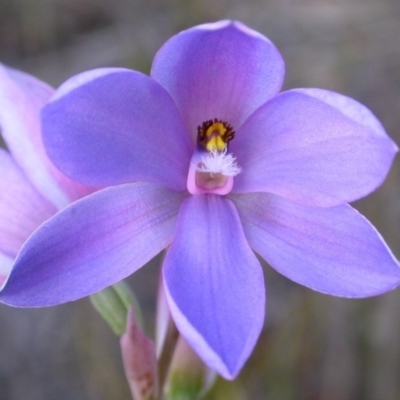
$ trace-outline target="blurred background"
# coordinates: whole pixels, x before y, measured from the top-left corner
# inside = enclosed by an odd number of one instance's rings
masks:
[[[224,18],[238,19],[266,35],[278,46],[288,66],[285,87],[321,87],[346,94],[367,105],[379,118],[395,141],[400,144],[400,1],[393,0],[119,0],[0,0],[0,62],[30,73],[55,86],[77,72],[101,66],[123,66],[148,72],[155,52],[170,36],[187,27]],[[400,289],[380,297],[362,300],[339,299],[319,294],[290,282],[265,265],[265,272],[268,300],[265,328],[252,356],[235,382],[220,380],[206,399],[249,400],[400,400]],[[124,379],[117,338],[92,308],[87,298],[67,305],[44,309],[13,309],[0,304],[0,400],[109,400],[130,398],[128,386]],[[398,157],[385,184],[370,196],[354,205],[376,225],[396,255],[400,258],[400,161]],[[145,311],[147,332],[152,335],[159,259],[130,278],[129,282],[135,290]]]

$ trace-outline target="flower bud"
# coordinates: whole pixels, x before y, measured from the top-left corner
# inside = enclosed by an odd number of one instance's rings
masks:
[[[158,391],[157,364],[155,346],[153,342],[144,335],[137,322],[134,311],[131,307],[128,314],[126,331],[122,336],[120,341],[123,361],[125,372],[131,391],[132,395],[135,400],[156,400]]]
[[[208,368],[201,360],[185,340],[183,337],[180,337],[176,346],[169,373],[166,385],[166,395],[169,400],[195,400],[199,399],[211,388],[215,381],[216,373]]]

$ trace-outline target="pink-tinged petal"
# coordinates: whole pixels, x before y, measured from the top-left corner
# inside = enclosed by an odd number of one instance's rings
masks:
[[[12,258],[0,251],[0,288],[6,280],[12,268],[14,261],[14,259]]]
[[[190,133],[195,136],[197,132],[197,127],[207,120],[216,118],[225,120],[236,129],[245,121],[248,116],[262,104],[280,91],[284,75],[284,62],[276,47],[264,36],[237,21],[221,21],[216,23],[200,25],[182,32],[171,38],[158,52],[153,62],[151,76],[163,85],[172,96],[182,114]]]
[[[81,197],[93,191],[88,188],[74,182],[62,174],[51,162],[46,155],[41,138],[40,115],[40,110],[53,94],[54,90],[46,84],[27,74],[4,66],[0,65],[0,127],[1,133],[16,161],[20,166],[27,177],[41,194],[54,204],[58,208],[64,207],[71,201]]]
[[[57,212],[56,208],[36,190],[15,162],[9,153],[1,149],[0,151],[0,251],[12,258],[16,256],[21,247],[26,240],[39,225]]]
[[[378,232],[366,219],[350,206],[346,204],[328,208],[318,208],[301,205],[274,195],[259,193],[258,194],[230,195],[237,207],[243,224],[243,228],[250,246],[266,260],[270,265],[289,279],[318,291],[332,295],[348,297],[366,297],[376,295],[391,290],[400,284],[400,266]]]
[[[246,241],[236,209],[230,201],[218,195],[198,195],[185,200],[180,210],[174,240],[166,256],[163,272],[165,291],[171,313],[180,332],[192,347],[209,367],[228,379],[235,378],[252,351],[262,328],[265,308],[265,294],[263,274],[259,263]]]
[[[77,201],[60,212],[41,226],[28,240],[17,257],[13,270],[0,296],[0,301],[13,306],[29,307],[50,306],[78,299],[98,291],[125,278],[142,266],[170,243],[174,232],[176,217],[184,195],[152,184],[133,183],[105,189]]]
[[[334,107],[316,98],[297,91],[288,91],[276,97],[257,110],[239,130],[229,149],[234,154],[243,172],[235,177],[233,191],[238,192],[271,192],[304,204],[326,207],[356,200],[366,195],[378,187],[385,179],[397,150],[396,146],[384,132],[369,127],[370,123],[360,123],[357,119],[341,112],[340,107]]]
[[[125,372],[131,391],[132,395],[135,400],[154,400],[157,395],[157,367],[155,346],[153,342],[144,335],[139,326],[136,320],[133,309],[128,312],[127,325],[127,331],[122,337],[120,341]]]
[[[97,186],[115,185],[132,181],[145,181],[162,184],[176,190],[186,189],[186,178],[193,146],[185,129],[178,111],[171,97],[156,81],[138,72],[122,69],[110,70],[96,70],[79,75],[66,82],[56,94],[54,98],[43,110],[42,117],[44,142],[48,153],[53,162],[67,175],[85,184]]]

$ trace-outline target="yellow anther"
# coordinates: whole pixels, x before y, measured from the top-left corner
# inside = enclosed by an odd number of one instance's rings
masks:
[[[216,134],[217,135],[218,135],[223,138],[227,130],[225,126],[220,122],[215,122],[217,123],[213,123],[206,131],[206,136],[209,137]]]

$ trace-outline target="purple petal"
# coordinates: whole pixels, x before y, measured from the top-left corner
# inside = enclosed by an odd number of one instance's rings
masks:
[[[190,158],[194,145],[186,132],[176,107],[168,93],[155,81],[141,73],[122,69],[96,70],[79,75],[64,84],[54,98],[43,110],[43,137],[49,156],[58,167],[69,176],[88,185],[101,186],[112,185],[134,181],[146,181],[162,184],[177,190],[185,190]]]
[[[52,216],[57,211],[53,204],[39,194],[16,164],[9,153],[1,149],[0,151],[0,251],[12,258],[16,256],[24,242],[41,223]]]
[[[175,101],[184,118],[186,125],[193,136],[197,133],[197,126],[207,120],[216,118],[225,120],[236,129],[246,120],[248,116],[262,104],[280,91],[284,75],[284,62],[276,47],[264,36],[237,21],[220,21],[220,22],[201,25],[182,32],[170,39],[158,52],[153,62],[151,75],[166,88]]]
[[[357,119],[343,113],[339,107],[334,107],[314,97],[295,91],[290,91],[281,94],[257,110],[238,131],[236,137],[231,143],[230,148],[243,171],[235,178],[233,192],[271,192],[304,204],[320,206],[331,206],[361,198],[377,188],[384,180],[392,163],[397,147],[384,132],[371,129],[368,124],[359,123]]]
[[[198,195],[187,199],[183,204],[180,211],[174,240],[166,256],[163,273],[166,294],[172,316],[180,332],[208,366],[230,380],[236,376],[253,349],[263,325],[265,301],[264,281],[261,266],[246,241],[236,209],[231,202],[217,195]]]
[[[376,295],[392,289],[400,284],[400,266],[375,228],[361,215],[347,204],[329,208],[316,208],[298,204],[274,195],[259,193],[231,196],[237,207],[243,224],[244,231],[251,247],[265,259],[271,266],[291,280],[321,292],[337,296],[352,297],[366,297]]]
[[[54,204],[58,208],[64,207],[71,201],[81,197],[93,191],[72,181],[61,173],[50,161],[45,153],[42,142],[39,114],[42,107],[52,95],[54,91],[51,87],[29,75],[0,65],[0,124],[1,132],[14,158],[24,172],[27,177],[41,194]]]
[[[386,137],[387,135],[381,123],[372,113],[369,109],[355,100],[346,96],[331,91],[315,88],[303,88],[301,89],[294,89],[293,91],[305,94],[306,95],[311,96],[322,101],[335,108],[343,114],[359,124],[364,126],[379,135]]]
[[[133,309],[128,312],[127,325],[127,332],[122,336],[120,341],[125,372],[131,391],[132,395],[135,400],[151,400],[156,398],[157,394],[157,367],[155,346],[153,342],[144,335],[139,326],[135,317]]]
[[[89,295],[123,279],[142,266],[170,243],[172,239],[177,213],[184,195],[150,184],[134,183],[104,189],[74,203],[60,212],[41,226],[26,243],[17,257],[13,270],[0,296],[0,301],[10,305],[25,307],[48,306],[71,301]]]

